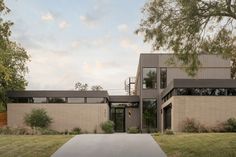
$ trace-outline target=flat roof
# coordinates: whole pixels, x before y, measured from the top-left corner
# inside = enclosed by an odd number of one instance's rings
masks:
[[[172,89],[177,88],[236,88],[236,80],[232,79],[174,79],[173,81],[168,84],[167,88],[164,89],[161,94],[161,97],[163,97],[171,91]]]
[[[139,96],[130,95],[132,96],[128,95],[113,95],[109,96],[109,102],[114,103],[126,103],[139,102],[140,100]]]
[[[60,97],[79,98],[85,98],[83,97],[92,98],[99,98],[104,97],[108,99],[110,103],[126,103],[139,102],[139,96],[120,95],[111,95],[109,96],[107,91],[85,91],[67,90],[26,90],[24,91],[8,91],[7,93],[7,97],[11,98],[15,98],[34,97],[38,98],[47,97]]]
[[[80,98],[86,97],[91,98],[99,98],[104,97],[108,98],[108,92],[106,91],[85,91],[67,90],[26,90],[24,91],[8,91],[7,93],[7,97],[63,97]]]

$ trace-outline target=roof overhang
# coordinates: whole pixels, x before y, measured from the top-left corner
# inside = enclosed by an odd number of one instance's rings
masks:
[[[24,97],[59,97],[63,97],[80,98],[86,97],[91,98],[99,98],[103,97],[108,98],[108,92],[106,91],[78,91],[72,90],[68,91],[64,90],[57,91],[51,90],[27,90],[25,91],[8,91],[7,93],[7,97],[19,97],[17,98]]]
[[[131,96],[127,95],[129,96],[121,95],[118,95],[114,96],[109,96],[109,102],[114,103],[135,103],[140,101],[140,100],[139,96]]]
[[[161,96],[162,97],[163,97],[167,94],[172,90],[175,88],[236,88],[236,80],[232,79],[175,79],[171,82],[170,82],[168,86],[162,91]]]

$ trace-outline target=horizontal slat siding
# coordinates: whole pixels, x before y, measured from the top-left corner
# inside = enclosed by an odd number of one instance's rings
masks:
[[[7,113],[5,112],[0,112],[0,127],[6,126],[7,124]]]

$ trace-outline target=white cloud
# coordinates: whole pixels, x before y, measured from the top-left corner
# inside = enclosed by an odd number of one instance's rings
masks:
[[[61,21],[59,24],[59,28],[62,29],[64,29],[68,27],[69,25],[70,24],[66,21]]]
[[[48,12],[47,13],[41,16],[41,19],[44,21],[53,21],[54,19],[54,15],[53,17],[52,13]]]
[[[72,42],[71,46],[74,48],[81,48],[83,47],[92,49],[91,48],[105,47],[108,43],[112,41],[112,39],[110,35],[105,35],[107,36],[100,37],[93,39],[82,39],[75,41]]]
[[[98,24],[98,20],[94,17],[90,15],[82,15],[79,17],[81,22],[91,28],[93,28],[97,26]]]
[[[120,42],[120,45],[122,48],[129,49],[136,52],[140,51],[140,47],[131,40],[132,39],[127,38],[123,38]]]
[[[128,25],[126,24],[120,24],[122,25],[118,25],[117,28],[120,32],[127,32],[128,30]]]

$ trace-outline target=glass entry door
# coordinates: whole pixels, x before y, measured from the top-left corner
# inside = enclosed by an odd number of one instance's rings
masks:
[[[112,108],[111,111],[111,120],[114,122],[115,126],[115,132],[125,132],[125,108]]]
[[[118,132],[124,132],[125,130],[125,108],[116,108],[115,111],[116,111],[115,118],[115,131]]]

